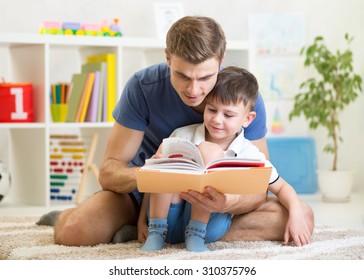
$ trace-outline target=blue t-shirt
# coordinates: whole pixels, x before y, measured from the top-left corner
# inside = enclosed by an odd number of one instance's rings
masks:
[[[131,77],[125,86],[120,99],[113,112],[113,116],[118,123],[128,128],[145,132],[142,143],[130,166],[140,166],[144,165],[144,160],[154,155],[163,139],[169,137],[172,132],[177,128],[188,125],[203,122],[203,116],[195,111],[190,107],[184,104],[170,82],[170,73],[169,68],[166,63],[163,63],[151,66],[136,73]],[[261,95],[259,94],[255,109],[257,116],[249,126],[244,131],[246,138],[250,140],[256,140],[264,137],[267,131],[266,124],[266,113],[264,103]]]

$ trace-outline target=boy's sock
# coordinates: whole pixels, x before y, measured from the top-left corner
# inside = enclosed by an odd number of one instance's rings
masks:
[[[205,244],[205,240],[206,230],[207,224],[194,220],[190,220],[190,221],[186,228],[185,233],[185,241],[187,250],[190,251],[197,252],[210,251],[210,250]]]
[[[167,219],[155,219],[151,218],[149,222],[148,232],[148,236],[146,241],[142,247],[141,249],[144,251],[157,251],[163,249],[164,245],[165,238],[167,233]]]
[[[112,241],[112,243],[116,244],[117,243],[122,243],[138,239],[137,227],[133,225],[123,225],[114,235]]]

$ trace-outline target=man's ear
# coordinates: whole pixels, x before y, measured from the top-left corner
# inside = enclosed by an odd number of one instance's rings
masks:
[[[242,127],[246,128],[247,127],[249,126],[251,122],[255,119],[256,115],[256,112],[254,111],[250,111],[246,116],[243,121]]]
[[[167,51],[168,50],[164,49],[166,60],[168,66],[170,67],[170,56]]]

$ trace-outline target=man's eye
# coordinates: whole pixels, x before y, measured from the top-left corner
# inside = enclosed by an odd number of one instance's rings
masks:
[[[189,78],[185,76],[180,75],[179,77],[184,80],[189,80]]]

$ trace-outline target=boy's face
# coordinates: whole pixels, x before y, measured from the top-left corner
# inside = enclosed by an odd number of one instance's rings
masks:
[[[222,104],[219,100],[209,100],[206,104],[204,112],[204,124],[207,130],[206,137],[207,141],[217,142],[211,140],[218,140],[227,141],[230,143],[236,138],[236,134],[240,131],[242,126],[247,127],[255,117],[256,113],[246,108],[242,102],[235,104],[231,103],[227,105]]]
[[[167,61],[171,74],[171,81],[172,85],[179,95],[182,101],[188,106],[194,107],[196,111],[203,112],[203,102],[205,98],[215,85],[220,64],[218,58],[211,58],[199,64],[192,64],[177,56],[167,56]]]

